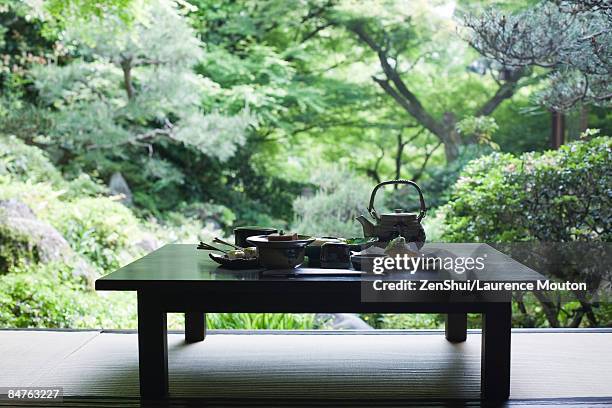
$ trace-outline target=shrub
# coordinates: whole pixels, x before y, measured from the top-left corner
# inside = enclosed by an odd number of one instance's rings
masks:
[[[519,157],[508,154],[493,154],[473,161],[465,169],[454,187],[451,199],[445,209],[447,229],[442,238],[457,242],[483,241],[494,242],[507,242],[533,240],[564,242],[578,240],[611,241],[612,208],[609,204],[612,193],[612,173],[609,166],[612,161],[612,140],[608,137],[600,137],[587,141],[580,141],[562,147],[558,150],[542,153],[526,153]]]
[[[314,329],[314,314],[273,314],[251,313],[212,313],[207,315],[207,327],[214,329],[264,329],[287,330],[295,329],[299,330]]]
[[[128,208],[108,197],[99,196],[95,197],[83,197],[64,201],[65,191],[55,189],[49,183],[36,183],[5,180],[0,179],[0,200],[13,198],[21,200],[31,208],[38,218],[49,223],[61,233],[75,251],[85,257],[101,270],[109,272],[132,259],[140,253],[134,252],[134,244],[141,238],[142,232],[138,220]]]
[[[45,217],[65,237],[75,251],[83,255],[103,271],[110,272],[131,260],[138,254],[134,252],[134,245],[140,237],[141,233],[138,221],[128,208],[108,197],[87,197],[68,202],[56,202],[45,210]]]
[[[306,234],[322,236],[333,236],[354,237],[363,235],[361,225],[354,219],[359,215],[367,213],[367,207],[372,187],[372,183],[359,178],[348,170],[340,168],[323,169],[313,176],[311,183],[320,187],[313,195],[299,197],[294,202],[294,211],[296,215],[292,227],[296,231]]]
[[[43,264],[22,264],[13,268],[10,273],[0,276],[0,327],[34,327],[83,328],[136,328],[136,300],[134,294],[113,292],[100,294],[87,287],[84,282],[73,279],[72,266],[59,262]]]
[[[0,280],[0,325],[7,327],[73,327],[80,316],[86,313],[83,303],[83,297],[81,293],[68,285],[58,285],[57,280],[49,276],[41,275],[38,270],[36,273],[11,273],[3,276]]]
[[[6,135],[0,134],[0,176],[8,176],[10,180],[32,183],[48,183],[55,189],[61,191],[64,196],[68,198],[79,196],[96,196],[107,192],[107,187],[83,172],[75,178],[70,180],[66,180],[52,162],[46,152],[34,146],[27,145],[20,139],[12,135]]]
[[[53,165],[45,153],[40,149],[27,145],[15,136],[10,136],[0,135],[0,175],[10,175],[12,179],[22,181],[29,181],[34,183],[43,181],[48,182],[57,186],[63,186],[65,182],[61,174]]]
[[[0,276],[1,275],[7,272],[21,262],[37,262],[40,258],[36,246],[32,245],[28,237],[2,225],[2,219],[0,218]],[[0,217],[2,216],[2,211],[0,208]]]

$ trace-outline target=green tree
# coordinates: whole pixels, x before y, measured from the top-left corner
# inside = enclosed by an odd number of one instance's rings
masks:
[[[399,4],[394,4],[366,17],[365,10],[359,7],[352,8],[340,7],[329,11],[328,18],[336,26],[343,27],[352,34],[360,46],[372,53],[378,62],[380,70],[372,74],[372,80],[397,104],[412,118],[437,138],[443,145],[447,161],[455,161],[459,156],[460,146],[470,142],[462,139],[456,128],[458,121],[465,116],[487,116],[493,113],[502,102],[513,96],[517,89],[526,84],[522,79],[530,73],[521,69],[495,73],[496,88],[485,98],[475,96],[476,104],[472,103],[466,111],[463,107],[444,105],[439,109],[434,108],[434,104],[423,102],[423,97],[434,97],[426,92],[419,92],[419,67],[425,63],[433,62],[440,68],[456,50],[448,47],[445,51],[440,45],[433,46],[431,39],[435,37],[437,31],[444,32],[443,23],[433,18],[428,18],[425,13],[419,14],[412,9],[406,12]],[[464,92],[458,103],[464,105],[466,96]],[[448,70],[440,77],[448,81]],[[428,24],[417,24],[416,19],[428,22]],[[430,76],[427,80],[436,81]],[[439,56],[448,57],[446,61]],[[441,70],[434,73],[443,74]],[[461,73],[454,78],[460,78]]]
[[[538,102],[554,111],[566,111],[580,104],[592,104],[609,106],[612,99],[612,46],[612,7],[609,2],[596,0],[580,1],[569,0],[561,1],[546,0],[539,2],[534,6],[511,12],[493,7],[479,13],[467,14],[464,19],[464,24],[469,30],[468,40],[475,49],[485,56],[498,62],[508,69],[514,70],[529,67],[539,67],[548,71],[548,79],[536,98]]]
[[[130,24],[115,16],[76,18],[66,23],[61,44],[78,57],[69,64],[62,66],[55,64],[37,67],[32,73],[42,100],[56,111],[52,143],[70,146],[72,152],[83,154],[104,149],[114,149],[126,145],[137,145],[152,148],[151,142],[163,138],[192,147],[207,155],[225,160],[235,152],[236,145],[244,143],[246,127],[253,122],[247,110],[230,118],[218,112],[203,113],[201,100],[202,96],[215,92],[215,84],[190,70],[202,57],[201,45],[173,2],[160,0],[148,3],[138,20]]]

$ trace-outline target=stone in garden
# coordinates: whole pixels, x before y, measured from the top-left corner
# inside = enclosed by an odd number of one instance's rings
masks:
[[[334,314],[317,314],[315,317],[315,321],[326,328],[337,330],[373,330],[373,328],[369,325],[356,314],[346,313],[336,313]]]
[[[122,197],[120,201],[123,204],[128,206],[132,204],[133,195],[129,186],[127,182],[120,172],[115,172],[111,177],[109,184],[109,188],[112,195],[118,196]]]
[[[74,252],[64,237],[51,225],[38,219],[29,207],[21,201],[16,199],[0,200],[0,271],[5,271],[10,267],[16,265],[19,261],[39,263],[60,262],[73,266],[73,273],[78,276],[83,276],[91,281],[95,276],[95,270]]]
[[[155,236],[151,234],[145,234],[140,241],[139,241],[134,245],[138,248],[143,250],[144,252],[148,253],[153,251],[157,249],[161,246],[161,243],[157,240]]]

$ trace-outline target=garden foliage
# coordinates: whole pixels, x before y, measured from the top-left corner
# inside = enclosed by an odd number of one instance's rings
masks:
[[[596,137],[591,140],[579,141],[563,146],[559,150],[542,153],[526,153],[518,157],[510,154],[495,153],[473,161],[467,165],[453,189],[449,203],[440,210],[446,225],[441,239],[456,242],[514,243],[519,241],[558,242],[582,241],[591,243],[598,241],[611,242],[612,210],[610,203],[612,196],[612,139],[608,137]],[[515,293],[513,321],[518,327],[567,326],[571,327],[608,325],[610,321],[610,306],[604,302],[588,302],[585,297],[597,293],[601,284],[600,279],[569,268],[559,268],[550,269],[550,278],[564,281],[574,274],[573,281],[591,282],[590,294],[577,291],[566,293],[566,303],[542,293]],[[577,258],[569,255],[566,266]],[[562,253],[555,257],[563,265]],[[511,245],[506,251],[514,250]]]
[[[366,180],[358,177],[347,169],[336,167],[330,167],[321,170],[313,175],[311,182],[316,188],[310,193],[299,198],[294,201],[294,211],[297,215],[292,228],[301,232],[317,236],[327,236],[356,237],[363,236],[362,228],[355,218],[359,215],[367,213],[367,207],[373,185]]]
[[[612,208],[609,203],[612,196],[612,140],[608,137],[598,137],[591,140],[575,142],[562,147],[558,150],[541,153],[526,153],[518,157],[509,154],[495,153],[476,160],[467,165],[454,187],[450,201],[446,207],[446,219],[447,229],[444,239],[457,242],[510,242],[532,240],[563,242],[585,240],[612,241]]]
[[[0,135],[0,202],[3,206],[12,205],[24,209],[26,214],[22,220],[0,208],[0,327],[134,327],[136,319],[135,299],[133,295],[116,293],[98,294],[92,289],[92,279],[109,272],[146,253],[140,242],[147,239],[157,246],[165,239],[194,241],[207,231],[197,229],[198,221],[183,219],[184,224],[195,226],[188,229],[138,220],[131,211],[108,194],[106,188],[98,182],[85,175],[73,180],[65,180],[42,150],[25,144],[17,138]]]
[[[538,66],[543,61],[512,61],[481,47],[479,54],[457,33],[458,15],[467,5],[455,2],[377,2],[374,7],[363,2],[314,0],[261,1],[257,0],[66,0],[0,0],[0,324],[6,326],[135,327],[134,297],[92,291],[90,281],[167,242],[190,242],[230,234],[235,226],[260,225],[317,235],[361,236],[362,230],[354,218],[365,213],[371,189],[381,180],[412,178],[422,187],[429,210],[425,227],[429,238],[466,241],[561,240],[609,240],[609,173],[609,139],[601,138],[563,148],[560,152],[531,153],[518,157],[500,153],[471,161],[496,149],[516,154],[546,149],[550,131],[550,111],[534,105],[533,95],[554,108],[557,98],[540,98],[543,77],[573,103],[593,101],[602,107],[586,106],[566,114],[568,140],[576,139],[587,125],[609,135],[611,116],[605,109],[609,85],[592,51],[610,54],[601,20],[593,10],[580,14],[562,34],[550,29],[551,43],[562,45],[552,68]],[[530,50],[547,26],[539,13],[559,6],[548,1],[544,6],[508,6],[522,36],[511,35],[503,13],[487,12],[483,28],[510,44],[511,51]],[[209,315],[211,327],[306,327],[312,324],[310,316]],[[388,188],[376,208],[413,208],[417,197],[408,190]],[[372,317],[378,327],[415,326],[433,327],[442,323],[439,318]],[[132,199],[124,204],[108,190],[109,180],[118,172],[126,182]],[[572,75],[578,71],[589,75],[587,94],[571,92],[586,82]],[[527,325],[546,324],[538,313]],[[25,221],[6,210],[19,210]],[[175,315],[170,325],[182,324]]]
[[[58,249],[75,253],[74,257],[61,257],[52,261],[42,258],[37,248],[52,237],[26,234],[9,227],[20,220],[8,219],[0,206],[0,327],[131,328],[136,328],[136,300],[134,294],[117,292],[95,292],[92,287],[92,280],[126,264],[165,242],[195,242],[221,233],[201,224],[197,212],[218,213],[220,217],[233,217],[224,207],[205,205],[183,208],[183,213],[168,214],[166,221],[139,219],[106,190],[100,183],[84,175],[74,180],[65,180],[42,150],[25,144],[18,138],[0,135],[0,203],[22,203],[32,219],[25,220],[36,226],[44,226],[43,232],[52,232],[69,245]],[[314,319],[313,315],[273,314],[209,314],[210,327],[258,329],[269,328],[296,329],[312,328]],[[181,316],[170,315],[169,327],[182,328]],[[85,267],[91,275],[75,273]]]

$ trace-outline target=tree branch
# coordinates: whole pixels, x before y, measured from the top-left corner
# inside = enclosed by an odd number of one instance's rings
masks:
[[[321,31],[333,25],[331,24],[333,23],[326,23],[316,27],[311,31],[304,36],[301,40],[301,44],[309,40],[319,33]]]
[[[144,142],[152,139],[159,136],[165,136],[173,139],[174,131],[172,125],[163,128],[155,129],[150,130],[146,132],[121,141],[116,143],[99,144],[95,144],[87,146],[87,150],[104,149],[108,149],[127,144],[136,144]]]
[[[413,181],[418,181],[423,174],[427,165],[429,160],[433,154],[442,144],[441,140],[431,151],[427,152],[427,150],[426,149],[425,159],[422,164],[419,170],[413,175],[412,180]]]
[[[397,72],[389,63],[389,57],[386,50],[378,44],[366,30],[362,22],[356,22],[348,26],[351,31],[356,34],[358,38],[377,54],[382,69],[386,77],[386,81],[373,76],[373,79],[385,92],[391,96],[413,117],[434,134],[438,136],[445,133],[444,126],[433,118],[424,108],[416,96],[410,91]]]
[[[503,101],[512,97],[518,88],[518,82],[523,76],[523,69],[512,71],[510,78],[500,85],[495,94],[486,102],[482,106],[477,112],[475,116],[487,116],[494,112],[495,110]]]
[[[365,171],[367,175],[373,179],[376,183],[380,183],[381,179],[378,171],[380,163],[384,157],[385,153],[384,149],[381,145],[377,144],[378,148],[379,148],[381,153],[377,158],[376,160],[373,168],[366,168]]]

